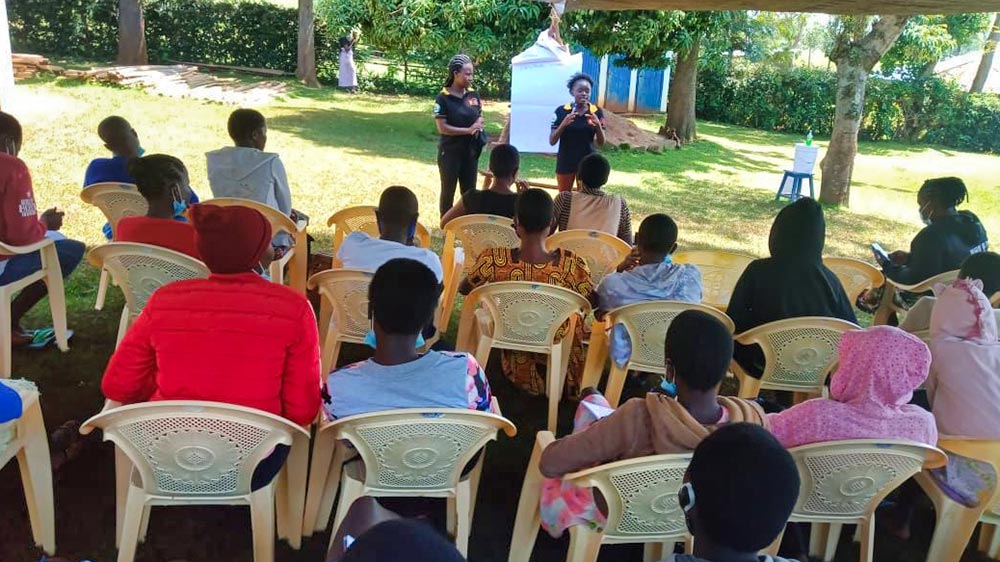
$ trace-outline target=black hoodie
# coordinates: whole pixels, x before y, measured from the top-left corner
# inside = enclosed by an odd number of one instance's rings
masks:
[[[933,219],[932,223],[921,230],[911,243],[909,259],[905,265],[886,267],[884,273],[892,280],[902,284],[913,285],[942,273],[959,269],[962,263],[970,254],[988,250],[988,241],[986,231],[976,215],[968,211],[961,211]]]
[[[737,333],[774,321],[795,317],[814,316],[835,317],[853,322],[857,321],[850,301],[836,275],[822,264],[822,254],[825,242],[825,223],[822,207],[812,199],[802,198],[781,210],[775,219],[770,232],[769,245],[771,257],[756,260],[749,265],[738,281],[726,312],[735,323]],[[744,346],[737,343],[734,355],[738,363],[751,375],[759,377],[763,371],[763,355],[758,345]]]

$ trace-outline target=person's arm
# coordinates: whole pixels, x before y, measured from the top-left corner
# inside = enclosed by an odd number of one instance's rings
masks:
[[[487,412],[491,411],[492,397],[491,389],[487,378],[482,368],[471,354],[465,354],[467,361],[467,381],[466,388],[468,399],[468,409]]]
[[[460,127],[454,126],[448,123],[448,114],[445,94],[438,94],[435,102],[434,113],[436,127],[439,134],[446,136],[463,136],[475,134],[485,126],[481,115],[471,127]]]
[[[449,222],[466,214],[466,210],[464,204],[464,195],[453,207],[442,216],[440,224],[440,228],[444,228],[447,224]]]
[[[291,215],[292,207],[289,183],[288,182],[286,171],[280,159],[276,157],[272,161],[272,169],[274,180],[275,197],[279,210],[286,215]]]
[[[553,218],[554,226],[560,230],[566,230],[566,226],[568,223],[568,216],[570,211],[571,201],[571,192],[561,192],[556,195],[554,202]]]
[[[889,265],[884,271],[887,277],[898,283],[909,285],[918,283],[945,271],[943,260],[946,248],[942,237],[928,227],[919,233],[912,241],[908,259],[905,265]]]
[[[595,145],[602,148],[606,142],[605,129],[606,126],[603,111],[599,108],[598,108],[592,119],[591,125],[595,130]]]
[[[631,452],[649,448],[652,440],[649,413],[643,398],[635,398],[626,402],[610,415],[596,422],[584,430],[557,440],[544,449],[540,462],[540,470],[543,475],[551,478],[560,477],[575,471],[624,458]]]
[[[633,234],[631,216],[630,210],[626,201],[623,196],[619,196],[621,200],[621,212],[617,237],[631,246],[633,243]]]
[[[154,294],[135,322],[128,330],[122,341],[114,352],[102,379],[101,385],[104,396],[108,399],[125,404],[145,402],[155,393],[157,368],[156,353],[151,341],[153,321],[158,301],[156,294]]]
[[[564,117],[560,117],[560,108],[557,108],[553,118],[551,131],[549,141],[553,147],[559,140],[566,129],[578,117],[575,111],[568,112]]]
[[[16,160],[15,167],[10,174],[6,185],[0,186],[2,198],[2,211],[0,215],[0,241],[11,246],[22,246],[32,244],[44,238],[48,225],[38,217],[32,192],[32,184],[30,174],[26,165],[21,160]],[[30,201],[30,205],[21,203],[25,201]],[[45,213],[55,212],[50,210]]]
[[[306,425],[312,422],[315,418],[320,406],[320,352],[316,320],[310,304],[304,301],[301,308],[299,330],[287,353],[282,385],[282,416],[298,424]]]

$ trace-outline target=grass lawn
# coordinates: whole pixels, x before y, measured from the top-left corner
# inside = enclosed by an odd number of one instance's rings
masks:
[[[367,95],[351,96],[333,91],[293,88],[291,96],[262,108],[269,121],[268,150],[280,153],[292,182],[294,205],[314,218],[311,230],[322,248],[328,248],[332,236],[324,220],[335,211],[349,205],[374,204],[384,186],[405,184],[418,193],[425,225],[437,227],[436,134],[430,117],[430,99]],[[99,245],[104,217],[78,199],[84,170],[91,157],[106,155],[95,129],[100,119],[111,114],[125,115],[135,126],[148,153],[169,152],[187,163],[195,190],[208,199],[204,153],[230,143],[224,127],[231,107],[191,100],[155,97],[139,91],[61,80],[40,79],[20,84],[10,109],[25,126],[23,158],[32,170],[39,207],[59,206],[67,211],[65,234]],[[711,123],[700,123],[700,142],[661,154],[608,150],[613,169],[610,190],[624,194],[633,210],[636,228],[643,215],[667,211],[679,222],[682,248],[705,247],[765,255],[770,222],[781,205],[772,201],[783,167],[790,164],[795,137]],[[857,160],[851,208],[827,211],[827,253],[869,259],[867,245],[875,239],[889,249],[905,248],[919,228],[915,192],[924,179],[945,174],[963,177],[971,189],[971,205],[992,233],[1000,232],[1000,195],[994,181],[1000,174],[1000,158],[921,146],[865,143]],[[71,353],[14,354],[15,375],[40,382],[47,421],[50,430],[69,419],[83,419],[101,406],[99,379],[112,349],[122,300],[114,289],[103,312],[93,311],[97,272],[85,265],[71,279],[67,288],[71,326],[76,330]],[[106,449],[91,458],[102,468],[89,477],[85,457],[57,482],[59,506],[60,551],[65,555],[106,560],[113,556],[106,497],[110,492]],[[543,420],[522,425],[519,440],[496,447],[497,465],[487,471],[505,485],[481,494],[480,515],[495,509],[497,529],[473,536],[472,560],[504,560],[513,513],[510,494],[516,496],[531,440]],[[32,550],[23,546],[28,535],[22,507],[4,509],[3,519],[15,522],[0,527],[0,560],[28,560]],[[205,552],[168,542],[140,550],[139,560],[167,560],[185,555],[194,562],[210,559]],[[555,161],[548,156],[526,155],[522,161],[522,177],[551,182]],[[212,546],[214,560],[243,559],[250,541],[241,525],[218,530],[235,535],[237,555]],[[541,404],[510,394],[522,403],[503,408],[516,421],[521,410],[543,411]],[[492,132],[498,134],[505,103],[486,107]],[[908,550],[897,544],[891,559],[918,561],[921,548]],[[17,479],[8,467],[2,490],[17,495]],[[183,537],[199,535],[199,524],[171,519],[171,525],[190,528]],[[318,555],[295,557],[283,546],[278,560],[319,560]],[[151,534],[172,532],[154,515]],[[30,319],[37,324],[49,322],[43,306]],[[560,544],[546,539],[539,544],[551,554]],[[653,118],[640,120],[641,126],[653,129],[659,124]],[[320,538],[309,545],[308,552],[321,552]],[[838,560],[854,560],[847,546]],[[101,495],[79,492],[101,486]]]

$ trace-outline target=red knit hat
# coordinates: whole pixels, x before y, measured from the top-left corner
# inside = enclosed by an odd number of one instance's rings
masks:
[[[196,232],[196,242],[201,258],[212,273],[221,274],[244,273],[252,271],[271,242],[272,236],[271,225],[261,213],[252,208],[237,206],[219,206],[208,204],[198,204],[190,208],[189,215]]]

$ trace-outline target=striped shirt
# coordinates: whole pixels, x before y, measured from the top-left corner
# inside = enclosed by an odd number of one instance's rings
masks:
[[[567,191],[558,193],[554,202],[554,211],[559,231],[566,230],[569,222],[572,209],[572,199],[575,192]],[[617,231],[617,237],[629,244],[633,244],[633,239],[631,215],[629,208],[623,197],[621,197],[621,208]],[[611,196],[600,189],[591,189],[583,187],[579,192],[597,196]]]

